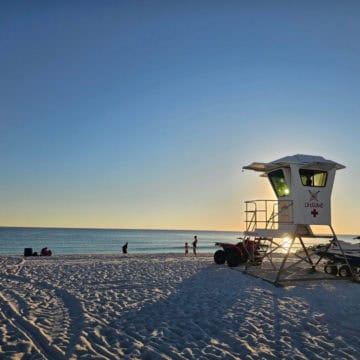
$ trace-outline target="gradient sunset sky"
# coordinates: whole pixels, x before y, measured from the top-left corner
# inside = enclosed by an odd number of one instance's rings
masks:
[[[90,1],[9,1],[1,1],[0,22],[0,170],[0,226],[31,226],[234,230],[244,230],[244,201],[252,199],[274,199],[274,195],[267,180],[250,171],[241,172],[241,167],[254,161],[267,162],[289,155],[300,154],[320,155],[345,165],[346,169],[337,172],[332,201],[333,225],[337,233],[360,234],[360,1],[275,1]]]

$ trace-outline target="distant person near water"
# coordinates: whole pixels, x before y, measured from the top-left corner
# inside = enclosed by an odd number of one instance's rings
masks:
[[[127,244],[123,245],[122,250],[123,254],[127,254],[128,242],[125,243]]]
[[[194,240],[192,244],[193,248],[193,252],[194,256],[197,256],[197,243],[198,241],[197,236],[194,236]]]
[[[185,256],[187,256],[189,251],[189,246],[187,241],[185,244]]]

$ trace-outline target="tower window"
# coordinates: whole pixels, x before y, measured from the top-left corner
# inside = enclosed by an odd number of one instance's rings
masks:
[[[290,194],[290,190],[286,181],[285,178],[283,171],[280,169],[268,173],[268,176],[275,192],[277,197],[282,197],[287,196]]]
[[[314,187],[325,187],[326,185],[327,177],[327,173],[326,171],[316,170],[304,169],[300,169],[299,171],[302,184],[305,186]]]

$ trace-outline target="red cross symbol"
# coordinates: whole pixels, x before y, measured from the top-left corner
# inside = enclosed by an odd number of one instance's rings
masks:
[[[311,214],[312,214],[314,218],[319,214],[317,210],[315,209],[314,208],[311,212]]]

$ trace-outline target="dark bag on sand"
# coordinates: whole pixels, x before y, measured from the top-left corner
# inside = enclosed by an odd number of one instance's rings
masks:
[[[31,256],[33,255],[33,251],[32,248],[24,248],[24,256]]]

